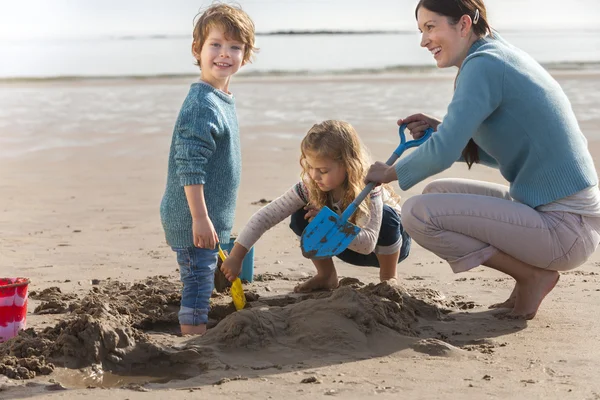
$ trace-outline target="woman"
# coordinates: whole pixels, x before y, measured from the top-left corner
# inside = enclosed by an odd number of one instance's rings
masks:
[[[430,183],[422,194],[407,200],[403,206],[403,225],[416,242],[449,262],[455,273],[483,265],[508,274],[517,281],[508,301],[494,306],[511,308],[510,316],[530,319],[534,317],[543,299],[556,285],[560,272],[582,265],[595,250],[600,240],[600,194],[595,166],[568,99],[556,81],[527,54],[506,42],[488,26],[485,6],[482,0],[420,0],[415,11],[422,38],[421,45],[431,51],[439,68],[458,67],[454,94],[443,122],[423,114],[412,115],[398,122],[407,124],[413,137],[420,137],[426,128],[431,127],[437,131],[427,142],[391,167],[381,163],[372,164],[366,180],[386,183],[397,179],[401,188],[406,190],[421,181],[448,168],[457,160],[464,161],[471,167],[473,163],[481,163],[498,168],[510,186],[460,179],[443,179]]]

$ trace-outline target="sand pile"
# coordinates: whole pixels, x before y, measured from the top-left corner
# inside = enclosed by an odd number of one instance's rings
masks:
[[[73,294],[63,294],[60,288],[56,287],[50,287],[39,292],[33,291],[29,293],[29,298],[43,301],[34,311],[35,314],[60,314],[69,311],[70,307],[70,302],[77,299],[77,296]]]
[[[392,286],[386,283],[365,286],[358,282],[342,286],[335,291],[303,295],[293,295],[276,298],[262,298],[252,303],[250,308],[230,315],[204,336],[191,342],[196,346],[212,346],[218,349],[220,354],[231,353],[234,357],[239,348],[253,353],[249,360],[259,361],[264,358],[274,361],[269,354],[274,353],[285,354],[290,363],[312,357],[321,357],[325,354],[341,354],[351,356],[370,356],[397,350],[398,338],[416,337],[419,318],[442,319],[446,311],[436,303],[437,292],[431,293],[425,291],[415,297],[400,286]]]
[[[193,364],[200,358],[197,351],[185,352],[166,349],[159,345],[152,343],[142,329],[150,329],[164,324],[169,325],[177,324],[177,312],[179,304],[179,286],[177,282],[170,281],[165,277],[154,277],[133,285],[114,282],[110,282],[103,286],[95,287],[82,300],[73,302],[69,305],[70,313],[53,327],[49,327],[40,332],[30,329],[20,332],[18,336],[0,345],[0,373],[12,378],[28,379],[38,374],[48,374],[54,370],[55,365],[73,368],[96,366],[100,369],[133,372],[137,369],[147,370],[149,366],[160,368],[168,367],[181,362]],[[57,291],[53,289],[46,292],[47,298],[56,297]]]
[[[221,321],[203,337],[191,339],[184,347],[172,348],[156,342],[145,331],[154,330],[168,332],[178,328],[177,315],[180,298],[180,284],[159,275],[134,284],[107,281],[95,287],[81,300],[72,299],[64,320],[39,332],[29,329],[0,346],[0,373],[12,378],[31,378],[38,374],[50,374],[56,365],[75,369],[88,367],[120,373],[150,373],[151,368],[160,374],[178,367],[197,373],[207,369],[237,368],[273,357],[276,362],[287,363],[330,354],[345,354],[357,357],[396,351],[399,338],[416,337],[419,318],[440,320],[446,311],[438,293],[430,290],[410,293],[400,286],[393,286],[386,283],[365,285],[355,280],[342,281],[340,288],[334,291],[259,298],[248,291],[248,308],[236,313],[227,296],[215,295],[210,316]],[[45,294],[54,301],[61,294],[54,289]],[[251,357],[241,356],[240,349]]]

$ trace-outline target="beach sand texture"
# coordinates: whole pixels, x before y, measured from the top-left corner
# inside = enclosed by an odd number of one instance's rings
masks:
[[[165,184],[168,149],[175,117],[191,82],[187,79],[165,79],[112,79],[0,83],[0,262],[3,276],[31,278],[27,330],[0,348],[0,398],[70,398],[127,399],[198,398],[314,398],[328,395],[359,399],[374,395],[392,398],[600,398],[600,384],[597,379],[600,299],[599,274],[600,257],[595,253],[581,268],[563,274],[555,290],[546,299],[534,321],[504,320],[486,306],[505,300],[513,286],[510,278],[482,267],[456,276],[442,260],[413,243],[411,254],[399,267],[399,285],[378,284],[378,270],[336,263],[342,283],[336,291],[292,295],[292,287],[315,272],[311,262],[301,256],[298,240],[284,222],[267,232],[255,248],[255,282],[245,285],[249,308],[235,313],[226,292],[214,294],[210,331],[200,339],[176,336],[180,286],[175,255],[166,244],[157,211]],[[299,142],[312,124],[325,119],[342,119],[354,124],[374,159],[385,160],[398,143],[396,119],[419,111],[443,117],[452,91],[452,74],[409,73],[236,79],[231,88],[237,98],[243,154],[243,172],[234,231],[239,231],[264,200],[273,200],[299,179]],[[569,96],[596,163],[600,154],[600,73],[593,71],[554,71],[555,76]],[[457,165],[435,177],[460,177],[505,183],[498,171],[482,166]],[[428,180],[401,194],[404,200],[420,192]]]

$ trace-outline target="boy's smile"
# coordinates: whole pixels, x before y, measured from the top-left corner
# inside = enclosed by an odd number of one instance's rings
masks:
[[[198,59],[201,69],[201,79],[216,88],[228,93],[228,86],[230,77],[238,71],[243,64],[244,48],[244,44],[238,41],[226,37],[223,28],[216,26],[211,28],[199,54],[194,50],[194,55]]]

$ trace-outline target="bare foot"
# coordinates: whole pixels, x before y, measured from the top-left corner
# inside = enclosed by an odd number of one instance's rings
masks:
[[[306,293],[318,290],[330,290],[338,288],[338,282],[337,275],[334,271],[332,274],[324,275],[317,274],[306,281],[298,285],[294,288],[294,292],[299,293]]]
[[[492,315],[496,318],[502,320],[525,320],[527,319],[523,316],[514,315],[512,314],[512,310],[503,310]]]
[[[517,295],[516,296],[517,290],[517,286],[515,283],[515,286],[508,299],[501,303],[497,303],[493,304],[488,307],[490,309],[505,308],[513,309],[515,306]]]
[[[398,286],[399,284],[397,278],[393,277],[395,278],[383,279],[379,280],[382,282],[386,282],[388,285],[393,286]]]
[[[532,319],[534,318],[541,303],[547,294],[552,291],[558,281],[560,276],[557,271],[541,270],[529,279],[521,282],[517,282],[516,288],[517,294],[514,308],[509,314],[510,317],[517,318]]]
[[[207,324],[202,324],[200,325],[180,325],[181,333],[183,335],[201,335],[205,334],[207,330],[206,325]]]

